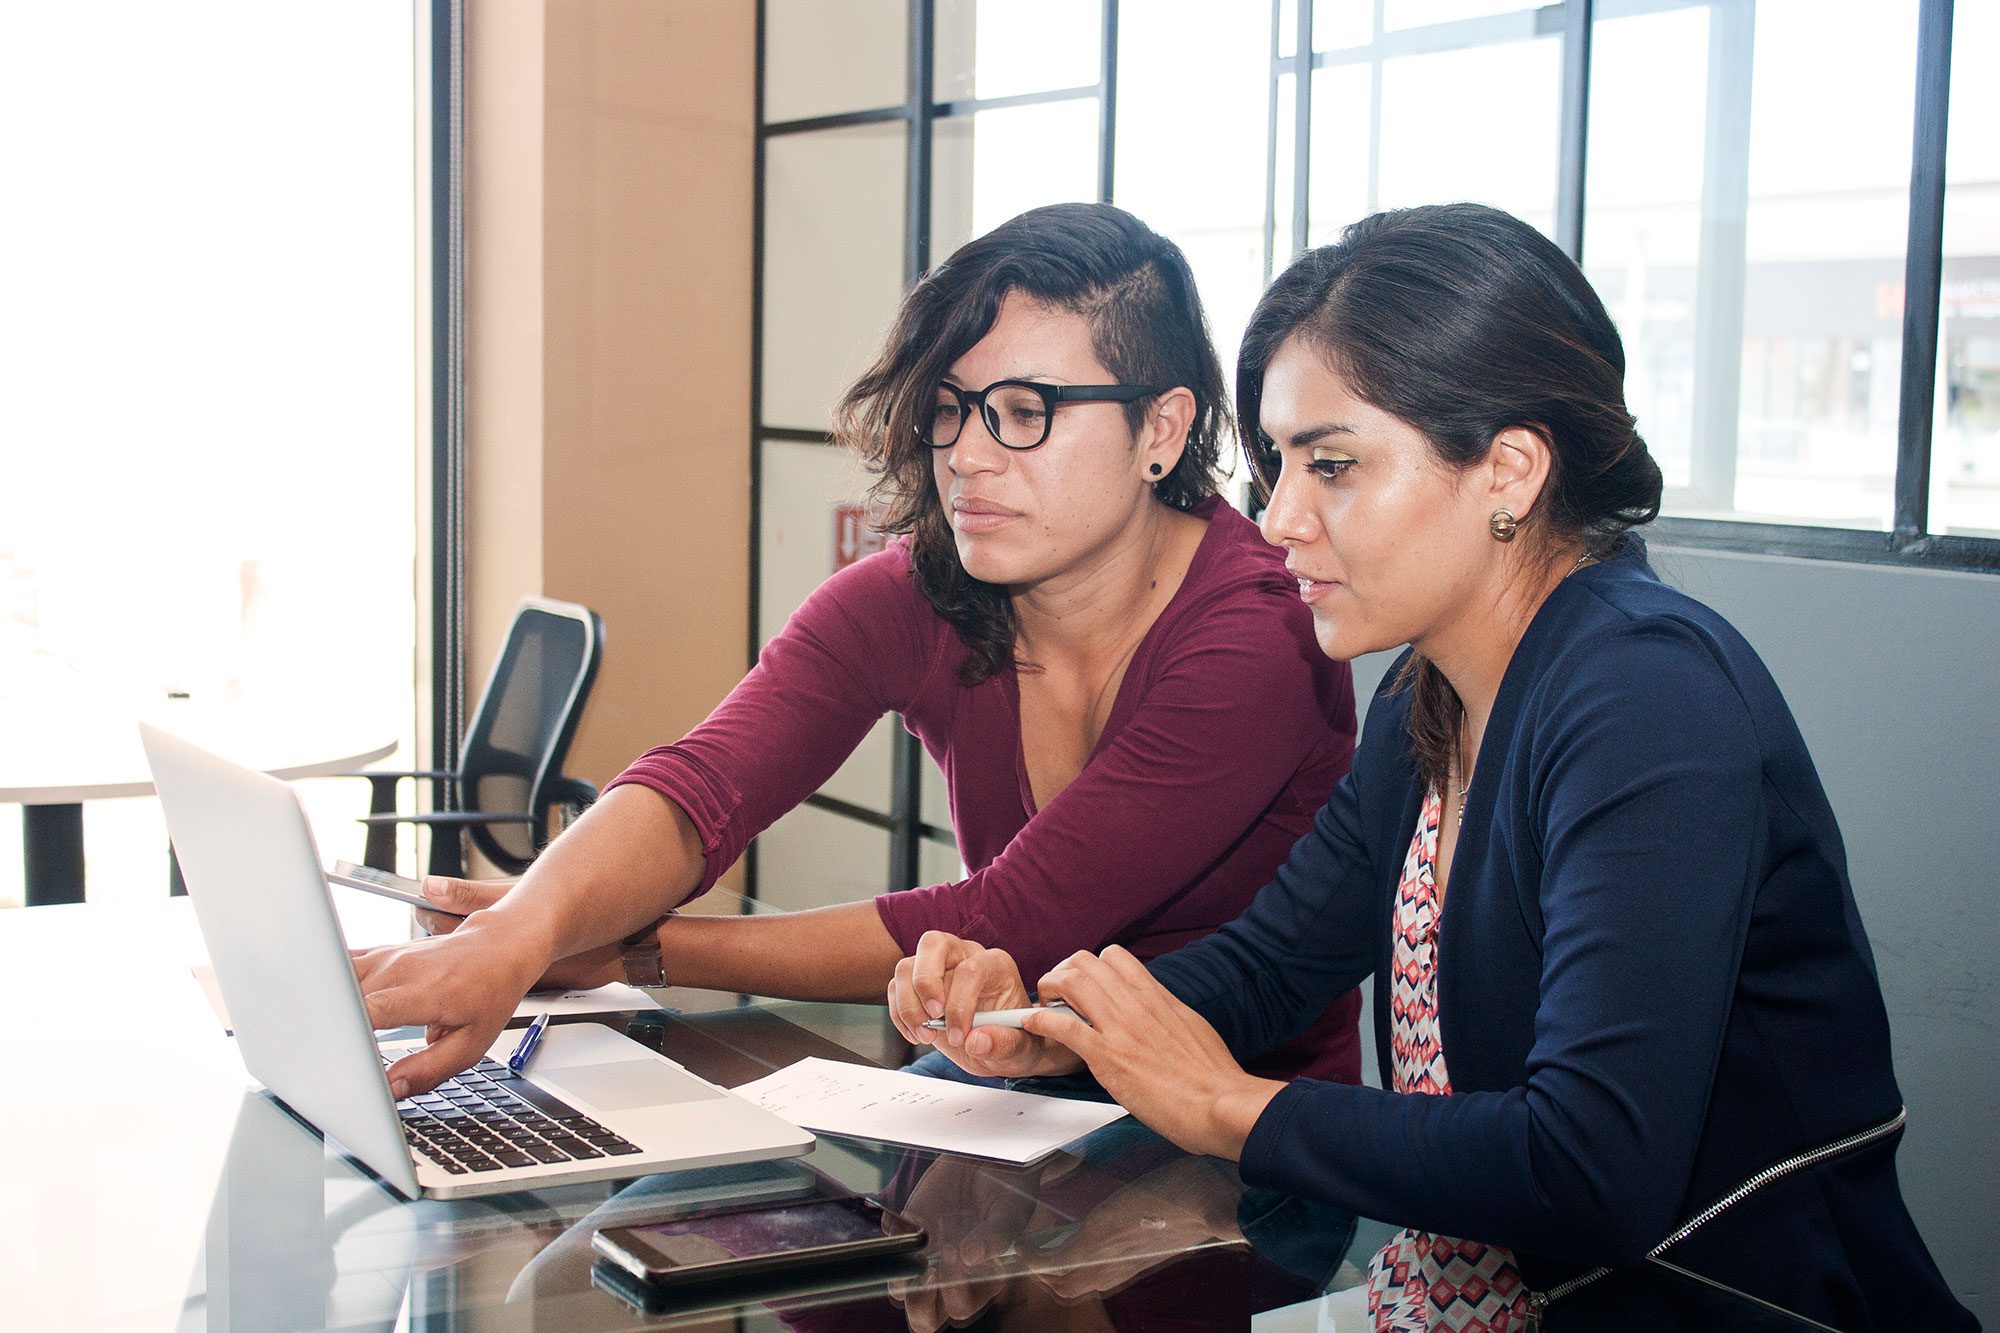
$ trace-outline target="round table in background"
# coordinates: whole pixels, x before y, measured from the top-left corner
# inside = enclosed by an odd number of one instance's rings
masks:
[[[90,800],[152,795],[154,788],[138,735],[138,716],[112,707],[92,707],[66,700],[36,700],[15,697],[0,701],[0,802],[23,805],[25,903],[30,906],[84,901],[83,803]],[[381,740],[384,729],[366,730],[312,713],[308,707],[222,706],[171,703],[149,711],[144,719],[230,758],[285,780],[342,773],[387,756],[398,747],[396,739]]]

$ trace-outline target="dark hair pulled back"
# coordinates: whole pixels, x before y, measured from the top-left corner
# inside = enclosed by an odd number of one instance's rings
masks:
[[[1188,388],[1197,403],[1185,448],[1175,467],[1151,487],[1161,503],[1185,511],[1215,492],[1221,442],[1230,429],[1225,376],[1212,345],[1191,270],[1178,246],[1112,205],[1072,203],[1036,208],[965,244],[916,284],[904,298],[881,355],[850,387],[834,410],[834,435],[878,475],[870,494],[884,506],[883,532],[908,535],[915,585],[971,650],[960,679],[973,685],[1012,662],[1016,619],[1007,589],[973,579],[964,568],[934,480],[932,451],[917,435],[945,372],[992,328],[1006,295],[1017,292],[1045,305],[1084,316],[1092,329],[1093,352],[1119,383]],[[1127,421],[1136,432],[1156,400],[1151,397],[1127,405]]]
[[[1658,515],[1663,479],[1624,401],[1625,350],[1605,307],[1574,262],[1537,230],[1497,208],[1461,203],[1383,212],[1350,225],[1336,242],[1305,252],[1273,283],[1252,315],[1239,358],[1237,382],[1244,448],[1254,474],[1266,488],[1276,478],[1276,455],[1258,425],[1264,372],[1280,346],[1295,335],[1322,354],[1352,393],[1419,430],[1443,462],[1462,471],[1481,461],[1502,430],[1526,427],[1548,443],[1550,472],[1532,512],[1521,521],[1523,536],[1546,547],[1579,539],[1592,556],[1607,556],[1627,530]],[[1414,654],[1397,683],[1414,691],[1410,721],[1412,751],[1422,778],[1442,788],[1451,771],[1463,705],[1436,665]]]

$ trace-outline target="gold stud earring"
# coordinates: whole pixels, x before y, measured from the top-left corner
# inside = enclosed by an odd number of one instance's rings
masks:
[[[1518,530],[1518,522],[1516,516],[1509,510],[1502,508],[1494,511],[1489,519],[1489,529],[1493,538],[1501,543],[1511,542],[1515,537]]]

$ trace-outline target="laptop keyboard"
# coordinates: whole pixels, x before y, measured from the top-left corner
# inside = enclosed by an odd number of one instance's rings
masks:
[[[636,1154],[642,1149],[492,1059],[447,1080],[435,1090],[396,1103],[406,1139],[415,1151],[451,1175]],[[385,1068],[392,1058],[382,1055]]]

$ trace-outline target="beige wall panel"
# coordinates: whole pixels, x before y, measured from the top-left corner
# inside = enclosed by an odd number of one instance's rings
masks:
[[[765,120],[776,122],[903,104],[907,96],[907,44],[909,8],[905,0],[767,0]]]
[[[923,773],[921,787],[920,816],[923,821],[942,828],[953,827],[945,779],[942,773],[926,752],[923,763]]]
[[[750,313],[754,111],[754,16],[751,6],[653,0],[551,0],[548,11],[546,320],[545,589],[592,606],[606,619],[606,661],[570,762],[570,769],[601,783],[647,746],[674,740],[699,721],[743,674],[746,637]]]
[[[919,854],[921,878],[926,885],[953,882],[965,877],[963,864],[955,850],[927,840],[920,844]]]
[[[767,641],[781,629],[791,613],[834,571],[835,504],[859,502],[869,480],[846,451],[818,445],[768,440],[764,445],[762,530],[759,535],[761,590],[760,638]],[[828,795],[886,813],[891,795],[892,741],[899,722],[885,717],[821,789]]]
[[[887,887],[889,837],[885,831],[809,806],[801,806],[779,820],[758,839],[759,902],[787,910],[798,910],[872,898]]]
[[[485,0],[470,17],[465,37],[466,129],[465,147],[467,539],[468,709],[486,680],[520,596],[542,591],[543,303],[543,6],[540,0]]]
[[[569,770],[601,784],[644,748],[684,735],[742,675],[747,637],[749,382],[755,123],[755,6],[684,0],[483,0],[469,12],[467,47],[468,677],[481,685],[518,598],[530,592],[583,602],[602,614],[607,629],[604,665],[569,760]]]
[[[766,204],[764,297],[763,412],[765,425],[825,430],[838,395],[877,354],[902,292],[905,131],[901,124],[874,124],[773,138],[766,145]]]

